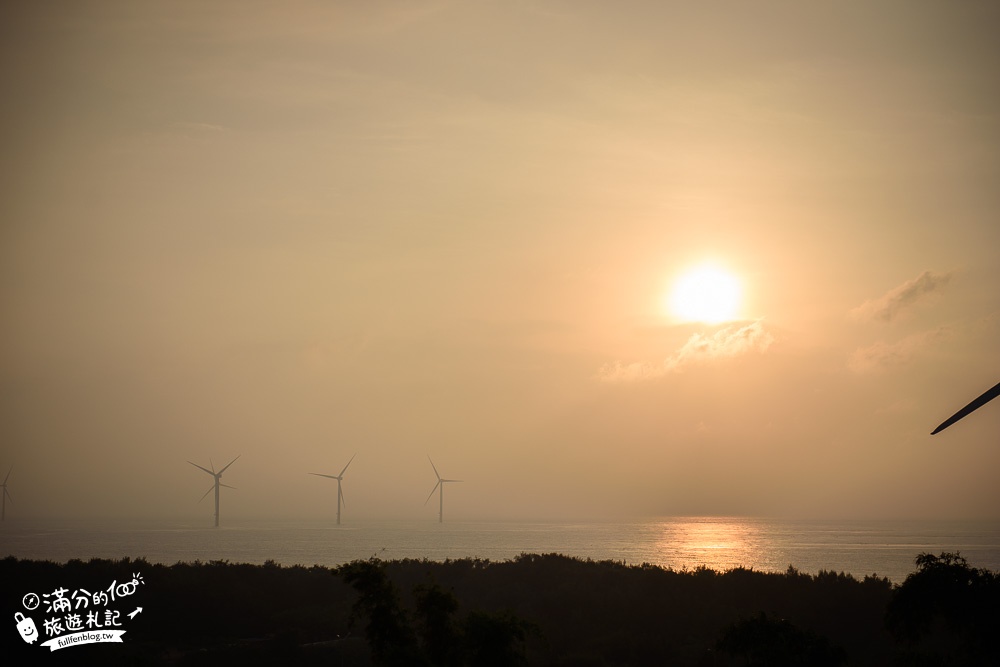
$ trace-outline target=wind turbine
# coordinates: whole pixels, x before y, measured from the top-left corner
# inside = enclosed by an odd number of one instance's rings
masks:
[[[6,499],[11,498],[12,503],[12,499],[7,488],[7,481],[12,470],[12,465],[3,481],[2,488],[2,508],[0,508],[0,520],[5,520],[5,511]]]
[[[227,488],[236,488],[221,483],[221,478],[226,469],[232,465],[240,456],[239,455],[218,472],[214,472],[214,464],[210,463],[212,470],[207,469],[192,462],[187,461],[192,465],[206,472],[214,477],[214,486],[209,488],[199,501],[200,503],[214,488],[215,494],[215,527],[219,527],[220,486],[224,486]]]
[[[935,429],[930,435],[936,434],[969,414],[998,396],[1000,396],[1000,382],[989,389],[946,420]]]
[[[439,523],[443,523],[443,489],[445,483],[456,482],[461,482],[464,480],[446,479],[442,479],[429,456],[428,457],[438,481],[425,501],[425,506],[433,495],[435,491],[439,491]]]
[[[317,473],[310,473],[310,474],[323,477],[337,480],[337,525],[340,525],[341,521],[341,507],[342,501],[346,507],[346,501],[343,494],[341,486],[343,476],[356,454],[350,459],[338,476],[329,475]]]

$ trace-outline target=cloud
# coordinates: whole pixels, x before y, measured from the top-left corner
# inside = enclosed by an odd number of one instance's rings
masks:
[[[600,369],[597,376],[600,381],[613,383],[638,381],[655,379],[673,372],[677,372],[687,365],[723,358],[730,358],[754,352],[764,353],[774,341],[773,335],[764,329],[760,320],[748,324],[728,326],[710,335],[698,333],[692,335],[681,348],[661,362],[636,362],[629,364],[618,362],[607,364]]]
[[[941,291],[949,282],[954,272],[936,274],[929,271],[923,271],[917,278],[910,280],[891,290],[878,299],[868,301],[851,311],[852,318],[863,320],[879,320],[887,323],[892,321],[902,312],[925,300],[933,294]]]
[[[869,346],[856,350],[849,360],[848,367],[855,373],[862,374],[885,371],[891,368],[907,364],[917,356],[928,346],[947,337],[951,332],[950,327],[941,327],[936,329],[911,335],[893,343],[888,343],[880,341]]]

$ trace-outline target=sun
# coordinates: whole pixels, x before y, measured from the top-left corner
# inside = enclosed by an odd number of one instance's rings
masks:
[[[675,284],[669,298],[668,308],[671,314],[680,321],[716,324],[736,319],[739,311],[742,290],[739,280],[729,272],[715,265],[705,264],[696,267],[682,274]]]

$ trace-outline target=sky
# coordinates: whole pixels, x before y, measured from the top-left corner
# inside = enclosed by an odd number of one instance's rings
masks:
[[[335,482],[308,473],[336,474],[356,454],[344,478],[344,520],[437,519],[430,458],[447,479],[446,518],[539,520],[721,515],[863,518],[1000,518],[1000,404],[989,404],[933,438],[932,428],[1000,379],[1000,8],[994,2],[473,2],[416,0],[409,2],[9,2],[0,9],[0,475],[9,472],[7,518],[112,517],[211,520],[210,477],[187,462],[217,469],[240,455],[224,476],[222,518],[335,518]],[[670,307],[671,286],[707,262],[739,282],[739,303],[719,322],[690,321]]]

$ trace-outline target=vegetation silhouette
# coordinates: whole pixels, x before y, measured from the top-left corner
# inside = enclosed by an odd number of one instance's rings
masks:
[[[896,591],[888,606],[886,620],[889,630],[902,645],[898,663],[912,665],[1000,665],[1000,644],[997,633],[1000,623],[1000,580],[997,573],[971,567],[959,553],[943,553],[938,556],[922,552],[915,560],[917,571],[910,574]]]
[[[338,568],[337,573],[358,592],[358,596],[353,605],[351,619],[352,624],[360,618],[366,618],[365,634],[376,665],[404,665],[419,664],[416,636],[407,619],[395,587],[386,574],[385,569],[377,558],[366,561],[356,561]]]
[[[130,601],[145,611],[123,625],[126,633],[122,644],[73,646],[62,650],[83,664],[200,665],[400,665],[456,667],[523,664],[551,667],[587,667],[666,664],[711,667],[757,664],[786,665],[1000,665],[993,629],[999,626],[1000,593],[995,573],[970,567],[958,554],[917,555],[916,570],[899,586],[873,574],[862,579],[838,572],[802,573],[792,567],[779,574],[740,568],[719,572],[704,567],[678,571],[647,564],[583,560],[555,554],[524,554],[503,563],[474,558],[436,562],[423,560],[357,561],[336,568],[247,564],[218,561],[163,565],[135,559],[56,562],[1,559],[0,576],[5,592],[0,602],[9,618],[23,609],[21,599],[26,592],[49,593],[60,587],[100,590],[140,573],[145,583]],[[3,648],[10,664],[36,664],[47,651],[10,633]],[[34,619],[46,641],[40,610]]]
[[[454,595],[435,583],[414,585],[414,613],[418,629],[414,630],[383,562],[376,558],[365,561],[356,561],[338,568],[337,573],[359,593],[353,607],[352,622],[366,617],[365,633],[375,664],[390,666],[431,665],[442,667],[464,665],[472,667],[510,667],[526,664],[524,641],[536,627],[507,611],[496,613],[472,611],[458,624],[454,618],[460,606]]]
[[[417,633],[423,645],[428,661],[432,664],[444,667],[455,667],[461,663],[461,654],[459,648],[461,634],[454,617],[460,605],[454,595],[435,583],[418,585],[413,589],[418,626]]]
[[[743,620],[730,626],[717,643],[717,648],[729,654],[742,657],[745,665],[757,667],[833,667],[846,663],[847,655],[841,647],[832,647],[827,639],[810,632],[801,630],[785,619],[771,619],[762,611],[757,617]]]

